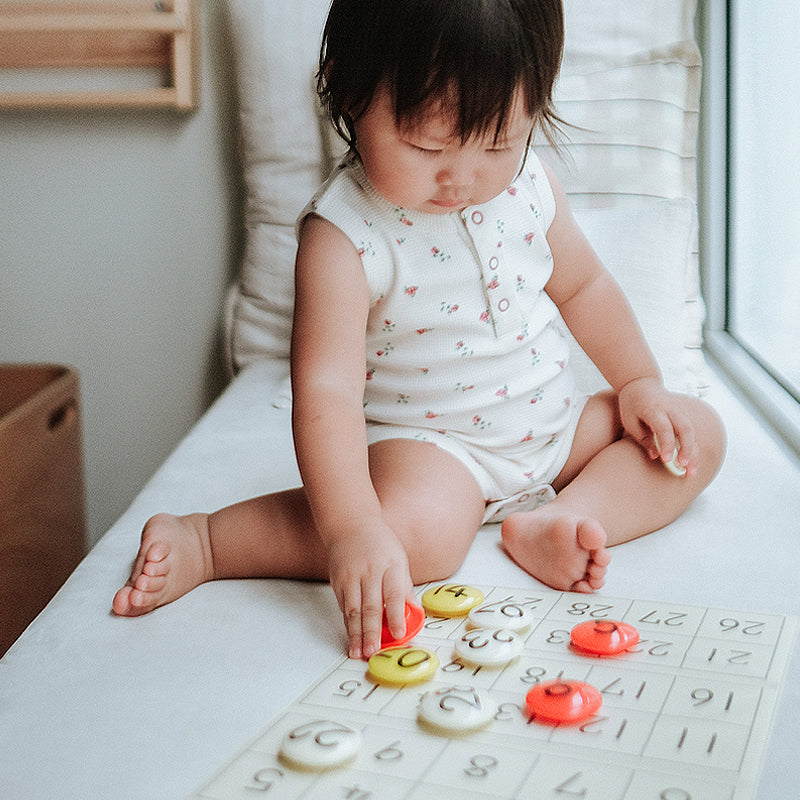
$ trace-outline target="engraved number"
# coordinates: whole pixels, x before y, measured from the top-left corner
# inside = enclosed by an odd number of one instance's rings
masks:
[[[588,791],[585,785],[582,789],[573,788],[574,783],[580,780],[583,774],[579,771],[555,788],[555,793],[567,795],[574,797],[586,797]]]
[[[742,623],[733,618],[726,618],[719,621],[720,626],[724,632],[729,632],[741,627],[741,633],[750,636],[759,636],[763,634],[765,626],[765,622],[749,621]]]
[[[686,613],[678,612],[668,612],[664,615],[659,615],[656,611],[652,611],[639,619],[640,623],[661,624],[668,626],[682,626],[687,615]]]
[[[374,755],[375,759],[382,761],[393,761],[402,759],[404,756],[404,752],[398,747],[402,742],[398,740],[377,751]]]
[[[255,773],[252,778],[252,784],[246,785],[246,789],[266,792],[273,788],[286,774],[281,770],[276,768],[264,768]]]
[[[607,605],[594,603],[578,602],[574,602],[566,612],[574,616],[581,616],[587,614],[591,617],[596,618],[601,618],[609,616],[608,612],[613,609],[613,605]]]
[[[692,797],[689,793],[682,789],[676,788],[668,788],[659,793],[659,800],[692,800]]]
[[[483,778],[487,777],[490,770],[496,767],[499,763],[497,759],[488,755],[476,755],[470,759],[470,767],[464,768],[464,773],[470,777]]]

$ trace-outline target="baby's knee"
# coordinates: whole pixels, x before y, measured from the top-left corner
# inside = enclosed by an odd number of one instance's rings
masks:
[[[712,479],[722,464],[724,459],[727,446],[727,436],[724,424],[720,416],[710,405],[699,399],[692,399],[691,406],[695,431],[695,435],[700,451],[700,467],[708,476],[708,482]]]
[[[420,523],[417,532],[405,536],[406,549],[412,579],[415,584],[447,579],[460,567],[467,555],[474,538],[474,532],[470,533],[443,529],[431,521]]]

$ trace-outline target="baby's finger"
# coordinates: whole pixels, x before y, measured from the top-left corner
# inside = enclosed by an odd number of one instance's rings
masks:
[[[383,621],[383,603],[382,588],[379,583],[376,587],[372,585],[362,587],[361,628],[361,657],[367,659],[380,649],[381,634]]]
[[[360,586],[346,591],[342,590],[337,596],[340,608],[342,612],[348,641],[348,657],[355,659],[360,659],[362,654],[361,603]]]
[[[696,473],[699,454],[699,446],[696,439],[694,428],[687,420],[677,431],[678,444],[677,448],[676,459],[677,464],[684,469],[690,476]]]
[[[393,639],[401,639],[405,635],[406,629],[405,609],[406,609],[406,593],[401,590],[386,589],[384,593],[385,612],[387,627]]]

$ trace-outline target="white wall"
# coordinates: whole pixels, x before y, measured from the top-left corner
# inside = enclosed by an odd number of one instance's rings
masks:
[[[188,115],[162,111],[0,111],[0,362],[48,361],[75,365],[81,373],[90,544],[95,542],[123,510],[224,383],[219,334],[224,288],[236,267],[239,253],[240,185],[235,147],[236,115],[225,13],[220,0],[202,0],[202,93],[200,110]]]

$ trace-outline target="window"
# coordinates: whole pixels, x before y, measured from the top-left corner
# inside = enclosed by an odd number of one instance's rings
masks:
[[[800,4],[795,0],[727,0],[727,15],[723,3],[703,2],[700,19],[704,53],[704,127],[702,141],[703,176],[703,253],[708,305],[707,345],[711,354],[783,438],[800,454],[800,213],[800,153],[797,142],[800,131],[800,85],[796,73],[796,54],[800,48]]]

